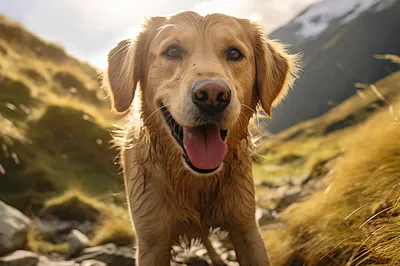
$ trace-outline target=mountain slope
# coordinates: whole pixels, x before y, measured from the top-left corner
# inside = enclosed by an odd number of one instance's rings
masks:
[[[273,38],[278,38],[285,42],[295,46],[308,39],[314,39],[331,25],[343,25],[358,17],[361,14],[366,11],[374,12],[375,11],[380,11],[392,5],[397,0],[323,0],[307,7],[294,18],[286,24],[277,29],[271,34]]]
[[[310,174],[314,166],[331,159],[342,153],[348,146],[352,144],[355,138],[354,133],[363,123],[376,113],[381,112],[385,112],[393,117],[393,122],[398,122],[398,110],[393,108],[392,104],[395,100],[399,101],[400,91],[400,71],[396,71],[373,84],[373,85],[362,90],[361,95],[354,95],[345,100],[339,105],[334,107],[326,113],[316,118],[304,121],[288,128],[280,132],[261,144],[258,149],[259,156],[253,167],[255,176],[258,179],[279,182],[286,182],[286,179],[296,177],[302,178]]]
[[[42,205],[44,200],[60,193],[72,187],[81,189],[91,195],[122,191],[122,180],[118,174],[119,168],[112,163],[117,153],[110,146],[111,137],[109,130],[114,122],[108,101],[103,100],[104,96],[99,87],[96,70],[89,65],[70,56],[59,46],[47,42],[27,31],[20,25],[0,15],[0,199],[22,210],[37,209]]]
[[[271,38],[277,38],[293,44],[287,48],[292,52],[300,52],[304,53],[303,64],[303,70],[293,89],[282,103],[273,110],[273,119],[267,122],[267,129],[275,133],[285,129],[299,122],[316,117],[328,111],[331,107],[340,103],[355,93],[354,84],[358,82],[367,83],[372,83],[392,72],[399,69],[399,66],[388,61],[378,60],[373,57],[377,54],[400,54],[400,1],[396,0],[389,3],[385,9],[376,5],[372,5],[373,10],[367,10],[354,19],[344,24],[339,22],[337,17],[325,30],[311,38],[301,39],[288,39],[287,36],[294,35],[301,30],[301,25],[292,22],[271,34]],[[297,16],[297,20],[303,17],[310,9]],[[316,5],[332,2],[325,1]]]

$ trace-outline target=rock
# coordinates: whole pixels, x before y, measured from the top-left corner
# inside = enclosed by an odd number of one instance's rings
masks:
[[[132,248],[126,247],[117,247],[115,244],[112,243],[101,246],[87,248],[82,251],[82,255],[73,260],[80,263],[87,260],[96,260],[104,263],[109,266],[135,266],[134,252]]]
[[[87,236],[78,230],[74,229],[70,233],[67,238],[67,242],[69,246],[67,257],[71,257],[77,254],[81,251],[86,248],[90,246],[90,241]]]
[[[0,255],[3,255],[24,247],[25,243],[26,243],[28,227],[30,226],[31,220],[26,216],[15,208],[8,205],[1,201],[0,202]]]
[[[300,198],[301,194],[301,187],[299,186],[288,188],[279,200],[277,201],[275,209],[278,212],[280,212],[285,209]]]
[[[195,256],[191,257],[190,257],[186,259],[185,264],[188,266],[209,266],[209,263],[205,259]]]
[[[41,257],[37,266],[79,266],[79,264],[73,261],[55,261],[49,260],[49,259],[45,257]]]
[[[172,260],[174,263],[183,264],[186,262],[186,256],[184,256],[181,254],[175,254],[177,255],[173,256]]]
[[[258,223],[260,226],[275,222],[276,221],[276,217],[273,215],[271,211],[265,209],[259,208],[257,208],[256,211],[256,219]]]
[[[185,264],[179,263],[172,261],[171,262],[170,266],[188,266]]]
[[[227,259],[229,261],[236,261],[236,254],[234,250],[231,250],[226,253],[228,254]]]
[[[86,260],[84,261],[79,265],[82,266],[106,266],[108,265],[100,261],[94,260]]]
[[[310,174],[310,175],[307,179],[306,178],[302,184],[302,196],[312,195],[315,191],[322,190],[326,189],[328,187],[332,180],[334,175],[334,170],[333,166],[334,166],[337,160],[336,158],[331,160],[330,160],[319,166],[321,168],[318,173],[316,170],[317,174]]]
[[[198,249],[198,250],[194,252],[195,255],[200,257],[205,255],[207,254],[207,250],[204,248],[200,248],[202,249]]]
[[[50,259],[49,257],[43,256],[41,256],[40,255],[38,264],[34,264],[37,266],[79,266],[79,264],[73,261],[67,261],[56,259]]]
[[[278,188],[274,189],[267,193],[259,196],[257,202],[259,205],[278,213],[282,211],[301,197],[302,187],[299,185],[286,185]]]
[[[272,188],[277,188],[280,187],[276,184],[272,182],[266,181],[262,181],[260,185],[263,187]]]
[[[305,185],[314,179],[313,178],[311,175],[307,175],[309,176],[306,176],[300,180],[300,185],[304,186]]]
[[[219,241],[210,239],[211,243],[214,248],[214,249],[218,249],[223,247],[223,244]]]
[[[234,250],[229,250],[227,251],[223,253],[222,252],[221,258],[222,260],[227,261],[236,261],[236,255]]]
[[[93,223],[89,221],[79,222],[81,221],[68,221],[60,220],[54,217],[48,217],[45,219],[34,219],[34,223],[38,231],[47,235],[54,235],[59,239],[53,239],[54,242],[64,242],[68,236],[69,233],[74,229],[78,230],[86,235],[93,231]]]
[[[18,250],[4,257],[0,257],[0,266],[35,266],[38,264],[39,260],[39,256],[34,253],[27,251],[22,250]]]

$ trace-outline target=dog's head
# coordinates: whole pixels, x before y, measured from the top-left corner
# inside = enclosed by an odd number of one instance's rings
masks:
[[[212,172],[220,167],[227,152],[226,138],[235,133],[238,126],[247,127],[248,120],[253,115],[256,104],[260,103],[264,111],[270,116],[272,106],[282,98],[294,80],[296,57],[287,54],[279,43],[267,39],[259,26],[251,21],[220,14],[214,14],[203,17],[193,12],[183,12],[169,18],[155,17],[148,19],[144,26],[144,30],[133,40],[123,40],[109,52],[108,80],[114,108],[118,112],[128,111],[134,97],[136,87],[139,82],[142,90],[142,106],[145,118],[158,113],[158,117],[162,119],[165,128],[171,132],[170,136],[178,147],[182,149],[185,164],[196,173]]]

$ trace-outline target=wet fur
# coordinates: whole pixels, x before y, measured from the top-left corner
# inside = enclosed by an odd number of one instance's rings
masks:
[[[169,265],[171,256],[171,246],[183,240],[199,239],[203,241],[214,264],[219,265],[223,263],[213,249],[207,238],[211,229],[219,228],[228,232],[234,246],[240,265],[247,266],[269,265],[268,257],[255,218],[255,196],[251,160],[252,150],[248,126],[259,103],[267,115],[271,115],[271,108],[284,96],[296,77],[298,55],[288,55],[280,42],[267,39],[259,25],[248,20],[217,14],[202,17],[193,12],[183,12],[169,18],[154,17],[147,20],[142,31],[135,39],[121,41],[109,54],[109,65],[104,77],[104,84],[110,92],[114,110],[121,113],[130,111],[128,118],[140,113],[141,121],[127,122],[120,138],[121,159],[129,208],[137,237],[137,262],[139,266],[160,265]],[[210,174],[198,174],[190,170],[182,161],[182,150],[171,135],[156,101],[160,100],[168,107],[176,120],[181,123],[193,123],[193,108],[187,98],[188,94],[185,88],[201,76],[224,78],[234,89],[234,99],[231,103],[222,127],[230,129],[227,139],[228,153],[220,170]],[[239,35],[246,49],[246,62],[236,65],[227,64],[211,51],[216,47],[205,47],[196,44],[208,61],[194,55],[180,64],[171,64],[158,58],[159,44],[181,29],[188,34],[188,42],[201,42],[201,38],[189,31],[197,31],[204,34],[204,38],[217,38],[216,32],[221,32],[222,37],[224,31]],[[131,107],[138,83],[140,84],[140,108]]]

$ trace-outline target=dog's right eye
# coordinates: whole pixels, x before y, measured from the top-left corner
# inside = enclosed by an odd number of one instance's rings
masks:
[[[178,46],[174,45],[173,46],[169,46],[163,53],[163,55],[166,59],[171,60],[182,60],[184,55],[184,49]]]

